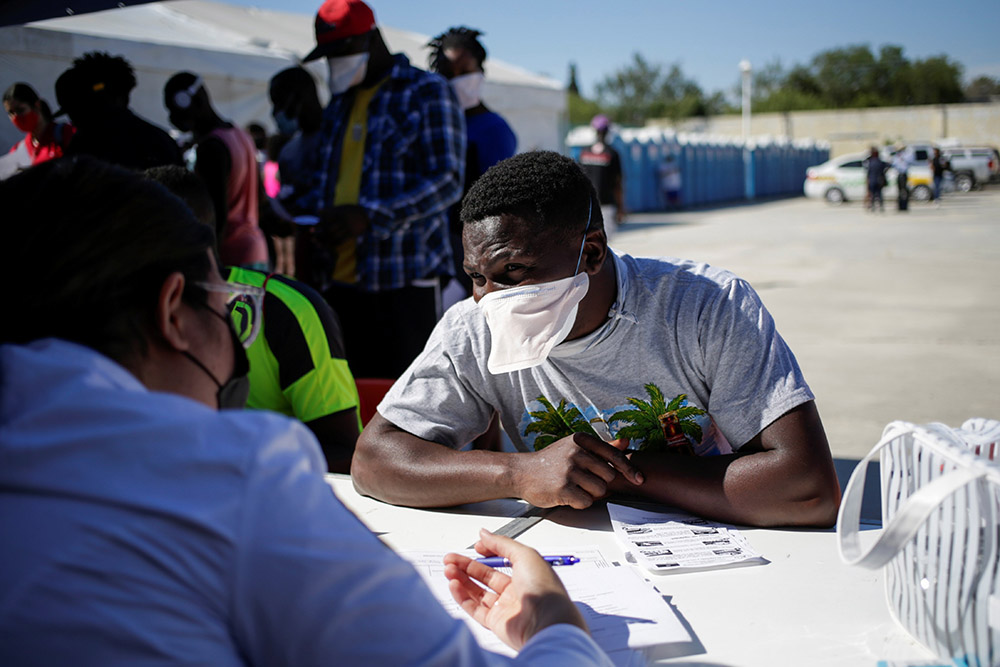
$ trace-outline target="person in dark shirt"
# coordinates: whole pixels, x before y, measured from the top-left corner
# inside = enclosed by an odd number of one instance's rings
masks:
[[[886,170],[888,165],[880,159],[877,147],[871,147],[869,157],[865,161],[867,177],[868,199],[868,210],[874,212],[877,200],[879,212],[884,212],[884,204],[882,191],[886,184]]]
[[[170,164],[183,165],[180,149],[167,132],[138,116],[129,109],[130,94],[137,84],[133,68],[124,58],[101,52],[89,52],[73,61],[73,66],[61,74],[55,83],[56,96],[60,109],[55,115],[68,114],[77,130],[65,152],[68,155],[89,155],[114,164],[138,170]]]
[[[490,167],[515,154],[517,146],[516,136],[504,118],[487,107],[482,101],[481,89],[485,79],[483,64],[486,58],[486,50],[479,41],[480,31],[464,27],[453,27],[432,40],[428,45],[431,49],[428,61],[430,69],[446,78],[464,111],[467,131],[467,144],[464,194],[468,192],[474,182]],[[455,259],[456,278],[463,288],[464,296],[472,295],[472,285],[462,267],[460,206],[459,202],[452,206],[449,212],[450,230]]]
[[[592,120],[591,124],[596,133],[596,142],[581,152],[579,162],[583,170],[590,179],[597,191],[605,220],[621,224],[624,220],[625,213],[622,170],[620,157],[617,152],[607,141],[610,122],[606,115],[598,114]]]

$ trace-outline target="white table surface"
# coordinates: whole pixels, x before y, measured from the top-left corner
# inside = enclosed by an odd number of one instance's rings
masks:
[[[685,573],[661,574],[645,572],[676,610],[696,641],[684,656],[661,657],[672,652],[670,648],[650,655],[656,664],[710,667],[772,667],[788,665],[819,667],[876,665],[882,659],[898,664],[925,663],[934,656],[917,643],[890,616],[883,589],[882,572],[844,565],[838,557],[835,531],[792,529],[777,530],[741,528],[753,547],[770,562],[764,565]],[[477,538],[479,527],[496,530],[508,522],[517,501],[496,501],[446,510],[424,510],[392,506],[357,494],[348,475],[327,476],[337,496],[394,550],[459,550],[469,547]],[[541,551],[572,546],[598,546],[610,558],[624,563],[624,554],[612,530],[604,504],[585,510],[557,509],[516,539]],[[863,546],[876,537],[877,529],[862,533]]]

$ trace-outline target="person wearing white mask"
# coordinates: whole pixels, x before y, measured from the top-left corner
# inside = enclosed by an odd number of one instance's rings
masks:
[[[580,166],[568,157],[545,151],[517,154],[486,171],[462,202],[464,266],[475,286],[473,297],[448,310],[421,355],[390,390],[359,439],[351,472],[358,491],[394,504],[434,507],[515,496],[542,508],[564,505],[582,509],[610,494],[634,495],[713,519],[745,525],[834,525],[840,491],[825,433],[810,390],[793,355],[751,285],[726,271],[687,260],[631,257],[609,250],[596,191]],[[496,410],[515,451],[463,450],[486,426]]]
[[[439,73],[448,80],[464,111],[467,131],[467,147],[464,196],[475,181],[491,166],[515,154],[517,149],[516,135],[502,116],[488,108],[482,101],[482,89],[485,79],[483,64],[487,56],[485,49],[479,40],[482,32],[466,27],[453,27],[429,42],[430,52],[428,63],[431,71]],[[460,203],[455,203],[449,214],[453,247],[461,247]],[[462,297],[471,295],[472,285],[462,269],[461,253],[455,252],[456,276],[463,289]]]
[[[405,55],[390,53],[377,26],[372,8],[360,0],[325,0],[315,19],[316,47],[303,60],[327,59],[331,95],[320,131],[319,158],[311,188],[289,213],[318,218],[315,233],[329,286],[322,287],[324,296],[341,316],[348,362],[356,377],[396,378],[419,353],[441,314],[441,290],[454,275],[453,252],[448,231],[448,208],[462,196],[466,138],[463,112],[444,78],[411,65]]]

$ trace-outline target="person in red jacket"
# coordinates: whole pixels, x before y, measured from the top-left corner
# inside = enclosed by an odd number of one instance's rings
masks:
[[[27,136],[12,147],[10,152],[24,150],[33,165],[62,156],[75,132],[75,128],[71,124],[56,122],[49,106],[28,83],[18,82],[8,87],[3,96],[3,105],[12,123]]]

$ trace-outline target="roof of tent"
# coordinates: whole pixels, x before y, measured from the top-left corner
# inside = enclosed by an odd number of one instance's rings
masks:
[[[271,124],[266,94],[266,82],[279,70],[297,63],[314,46],[313,17],[309,15],[252,8],[204,0],[169,0],[0,28],[0,69],[32,84],[41,95],[54,103],[52,91],[55,78],[78,56],[95,49],[125,56],[136,70],[139,84],[132,96],[132,107],[140,114],[166,127],[166,114],[162,107],[162,85],[171,74],[184,69],[201,73],[221,113],[240,124],[255,120]],[[519,136],[521,149],[537,147],[559,150],[565,127],[566,98],[562,85],[557,81],[491,58],[487,61],[484,97],[489,105],[507,118]],[[405,53],[414,65],[426,68],[429,36],[379,25],[390,51]],[[319,62],[306,65],[314,72],[325,97],[325,64]],[[6,126],[0,132],[0,140],[17,140]]]

